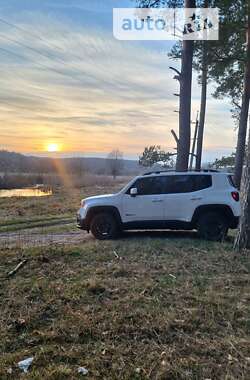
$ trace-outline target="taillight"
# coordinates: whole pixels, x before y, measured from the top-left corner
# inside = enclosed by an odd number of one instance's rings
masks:
[[[231,192],[232,197],[237,203],[239,200],[239,192],[235,191],[233,191],[234,192]]]

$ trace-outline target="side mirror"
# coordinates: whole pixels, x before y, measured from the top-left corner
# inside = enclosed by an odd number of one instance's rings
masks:
[[[131,187],[130,192],[131,197],[136,197],[138,195],[138,191],[137,188],[132,188]]]

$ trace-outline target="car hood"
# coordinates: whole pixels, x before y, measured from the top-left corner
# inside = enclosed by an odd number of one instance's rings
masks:
[[[88,197],[84,199],[85,202],[89,202],[90,200],[90,202],[95,200],[108,199],[116,197],[116,194],[109,194],[105,195],[100,195]]]

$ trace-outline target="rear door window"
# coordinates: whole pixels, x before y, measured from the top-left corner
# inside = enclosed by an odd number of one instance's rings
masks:
[[[212,186],[212,176],[210,175],[196,175],[194,179],[195,184],[194,185],[194,191],[202,190],[208,188]]]

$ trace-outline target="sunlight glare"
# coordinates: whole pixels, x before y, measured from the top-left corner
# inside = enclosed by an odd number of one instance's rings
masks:
[[[56,143],[49,143],[47,146],[47,151],[50,152],[58,152],[60,149],[58,144]]]

